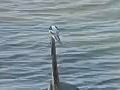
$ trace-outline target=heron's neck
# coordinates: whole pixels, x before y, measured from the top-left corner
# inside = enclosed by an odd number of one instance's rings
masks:
[[[57,90],[59,83],[59,78],[57,65],[56,52],[56,50],[55,41],[53,37],[51,37],[51,50],[52,64],[52,86],[53,90]]]

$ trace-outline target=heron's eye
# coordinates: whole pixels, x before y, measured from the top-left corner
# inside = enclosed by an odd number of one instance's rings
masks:
[[[52,30],[52,27],[50,26],[49,30]]]
[[[58,27],[56,26],[54,27],[58,29]]]

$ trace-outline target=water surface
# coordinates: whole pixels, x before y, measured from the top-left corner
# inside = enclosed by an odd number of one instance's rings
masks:
[[[41,90],[48,87],[48,85],[51,79],[51,63],[50,50],[48,29],[50,25],[54,25],[58,26],[60,30],[60,34],[63,45],[61,46],[57,44],[57,52],[60,80],[69,83],[74,84],[82,90],[120,90],[120,1],[118,0],[58,0],[0,0],[0,90]]]

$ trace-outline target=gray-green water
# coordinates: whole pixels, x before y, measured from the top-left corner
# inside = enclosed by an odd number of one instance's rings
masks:
[[[48,85],[51,79],[51,63],[48,29],[50,25],[57,25],[60,29],[60,34],[63,46],[57,44],[58,64],[59,68],[60,80],[66,82],[74,84],[82,90],[120,90],[120,0],[0,0],[0,90],[40,90],[48,87]]]

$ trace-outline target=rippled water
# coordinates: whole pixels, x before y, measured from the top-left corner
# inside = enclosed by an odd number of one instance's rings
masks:
[[[120,0],[0,0],[0,90],[41,90],[48,87],[48,85],[51,79],[51,62],[49,41],[48,34],[48,29],[50,25],[55,25],[59,27],[61,35],[61,39],[64,46],[57,45],[58,63],[59,68],[60,80],[66,82],[74,84],[82,90],[120,90]]]

